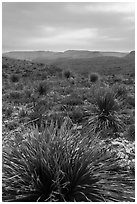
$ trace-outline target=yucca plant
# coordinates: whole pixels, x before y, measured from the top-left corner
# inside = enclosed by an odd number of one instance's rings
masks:
[[[49,87],[46,81],[42,81],[41,83],[40,81],[36,89],[36,93],[37,91],[39,95],[47,95],[48,91],[49,91]]]
[[[116,132],[123,129],[124,125],[123,118],[123,116],[119,114],[119,106],[116,100],[115,99],[113,92],[110,89],[106,88],[99,88],[98,90],[94,91],[94,103],[95,107],[93,113],[92,111],[90,118],[89,116],[88,122],[92,129],[93,130],[96,132],[107,129],[111,129],[115,132]]]
[[[134,201],[134,178],[131,177],[127,171],[122,170],[119,166],[119,160],[115,156],[103,149],[103,147],[99,144],[99,140],[94,136],[91,141],[88,137],[84,136],[72,128],[70,128],[69,121],[65,120],[61,128],[59,129],[51,123],[51,125],[45,128],[43,133],[39,134],[37,130],[34,130],[21,140],[21,143],[17,145],[12,145],[10,151],[3,150],[3,201],[8,201],[17,202],[21,201],[34,202],[38,201],[40,202],[44,201],[55,202],[59,201],[62,202],[78,202],[82,201],[97,202],[120,201]]]

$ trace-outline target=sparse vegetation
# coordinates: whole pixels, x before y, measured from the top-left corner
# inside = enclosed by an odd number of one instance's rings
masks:
[[[78,59],[77,69],[73,69],[74,64],[67,66],[45,65],[41,62],[37,63],[26,61],[16,60],[8,58],[3,58],[2,81],[2,105],[3,122],[2,125],[3,169],[2,197],[3,201],[21,202],[42,202],[46,201],[55,202],[84,202],[88,201],[93,202],[130,202],[135,201],[135,191],[134,187],[135,175],[135,91],[134,83],[135,79],[131,68],[128,75],[125,74],[128,70],[124,63],[125,71],[120,73],[121,67],[111,66],[109,59],[106,64],[98,65],[103,62],[98,57],[99,63],[90,65],[89,60]],[[88,76],[95,70],[100,74],[95,74],[95,79],[90,81]],[[18,76],[19,81],[13,82],[10,77],[13,76]],[[83,63],[89,64],[84,70]],[[69,70],[65,71],[67,67]],[[84,73],[81,77],[82,72]]]
[[[17,102],[23,97],[21,93],[19,92],[21,91],[12,91],[11,93],[10,91],[9,98],[12,100],[14,100],[14,102]]]
[[[45,128],[43,133],[39,134],[37,130],[33,131],[26,139],[22,139],[22,143],[18,146],[12,146],[10,153],[5,151],[3,154],[4,169],[3,184],[4,182],[3,191],[3,201],[22,202],[24,201],[39,202],[47,201],[52,202],[65,202],[63,201],[71,202],[88,201],[92,202],[129,201],[134,201],[133,197],[134,179],[118,165],[118,160],[115,155],[107,152],[102,146],[98,146],[99,141],[95,138],[91,141],[76,133],[74,134],[65,121],[61,128],[55,127],[51,124],[49,128]]]
[[[11,82],[18,82],[19,80],[19,76],[14,74],[10,77]]]
[[[2,113],[7,117],[11,117],[11,116],[13,112],[13,108],[10,106],[6,107],[8,106],[2,108]]]
[[[129,126],[126,133],[125,132],[125,136],[128,140],[132,141],[135,141],[135,125],[133,124]]]
[[[116,97],[119,98],[120,97],[121,98],[125,98],[127,95],[127,90],[125,85],[119,85],[117,84],[113,86],[113,92],[114,92]]]

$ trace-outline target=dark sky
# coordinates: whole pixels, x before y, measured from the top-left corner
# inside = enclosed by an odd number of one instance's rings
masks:
[[[7,2],[2,2],[2,43],[3,51],[20,50],[45,50],[62,51],[70,49],[92,50],[109,51],[130,51],[135,49],[135,7],[134,3],[114,3],[110,2],[100,3],[101,2],[95,3],[85,3],[81,2],[77,3],[49,3],[45,2],[41,3],[31,2],[13,2],[15,3]]]

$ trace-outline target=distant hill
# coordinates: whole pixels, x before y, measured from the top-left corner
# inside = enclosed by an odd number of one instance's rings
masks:
[[[130,59],[134,60],[135,58],[135,51],[131,51],[131,52],[124,57],[124,58],[129,59]]]
[[[68,51],[61,52],[43,51],[16,51],[4,53],[3,54],[4,57],[8,57],[16,59],[27,60],[55,60],[61,58],[71,58],[75,59],[88,58],[92,58],[106,56],[123,57],[127,55],[127,53],[117,52],[104,52],[96,51],[78,50],[66,50]]]
[[[108,57],[98,57],[100,58],[82,59],[58,59],[55,61],[50,63],[57,66],[61,68],[62,69],[69,69],[75,72],[81,73],[98,72],[101,74],[126,74],[135,73],[135,60],[127,58]]]
[[[69,54],[69,58],[67,57],[62,57],[55,59],[50,60],[50,59],[43,58],[39,58],[32,60],[35,62],[39,62],[50,65],[52,64],[57,66],[61,68],[62,69],[69,69],[75,72],[81,73],[98,72],[102,74],[126,74],[135,73],[135,53],[134,51],[127,54],[123,53],[125,54],[114,52],[96,52],[92,53],[92,57],[83,57],[84,55],[89,56],[87,55],[91,53],[88,51],[84,51],[79,53],[83,55],[80,58],[76,57],[79,51],[65,51]],[[73,57],[71,57],[71,55],[73,52]]]
[[[91,72],[97,72],[101,74],[134,74],[135,72],[135,51],[132,51],[129,53],[107,52],[97,52],[85,51],[67,50],[69,51],[61,52],[40,51],[28,52],[14,52],[4,53],[3,56],[7,56],[11,58],[17,58],[28,60],[34,63],[42,63],[46,65],[53,65],[53,66],[61,68],[63,70],[71,70],[74,72],[84,74]]]

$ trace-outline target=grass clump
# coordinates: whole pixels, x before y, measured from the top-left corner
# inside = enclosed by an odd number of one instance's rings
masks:
[[[133,108],[135,108],[135,97],[131,95],[128,95],[125,101],[125,104],[130,107]]]
[[[119,85],[117,84],[112,87],[114,88],[112,88],[116,98],[125,98],[127,95],[127,90],[125,85]]]
[[[39,83],[37,87],[37,91],[39,95],[47,95],[48,91],[49,91],[49,87],[46,81],[43,81]]]
[[[125,134],[125,137],[130,141],[135,141],[135,124],[133,124],[129,126]]]
[[[11,100],[14,102],[21,102],[23,97],[22,93],[19,91],[11,91],[9,94],[10,101]]]
[[[65,70],[63,74],[66,79],[69,79],[72,75],[72,73],[68,70],[66,70],[66,72]]]
[[[18,118],[23,118],[27,116],[28,116],[27,110],[22,108],[19,112],[18,116],[20,117]]]
[[[2,113],[7,117],[11,117],[11,116],[13,112],[13,107],[9,106],[5,106],[7,107],[2,107]]]
[[[19,81],[19,76],[15,74],[13,74],[13,76],[12,74],[10,78],[11,82],[15,82],[14,83]]]
[[[6,123],[5,126],[7,129],[11,131],[12,130],[16,129],[18,127],[18,123],[13,121]]]
[[[8,68],[8,65],[6,64],[2,64],[2,68],[5,69],[3,68]]]
[[[89,116],[88,122],[92,129],[96,132],[98,132],[102,130],[103,129],[111,129],[115,132],[116,132],[123,129],[124,125],[122,118],[122,117],[118,112],[118,104],[115,100],[114,94],[113,94],[111,90],[105,88],[101,88],[97,90],[94,93],[94,103],[95,107],[93,113],[92,111],[90,118]]]
[[[97,73],[90,73],[89,77],[89,81],[93,83],[98,82],[100,78],[99,74]]]
[[[70,202],[100,202],[123,201],[134,201],[134,179],[128,172],[121,169],[118,164],[118,159],[99,145],[96,136],[92,141],[78,133],[73,131],[68,124],[67,120],[65,120],[60,129],[52,123],[40,134],[36,129],[29,133],[26,137],[22,139],[20,145],[10,146],[10,151],[3,150],[3,201],[20,202],[18,201],[27,202]]]
[[[83,100],[82,100],[81,96],[77,95],[79,94],[72,93],[71,95],[66,97],[62,100],[62,104],[69,106],[75,106],[82,105],[83,104]]]

